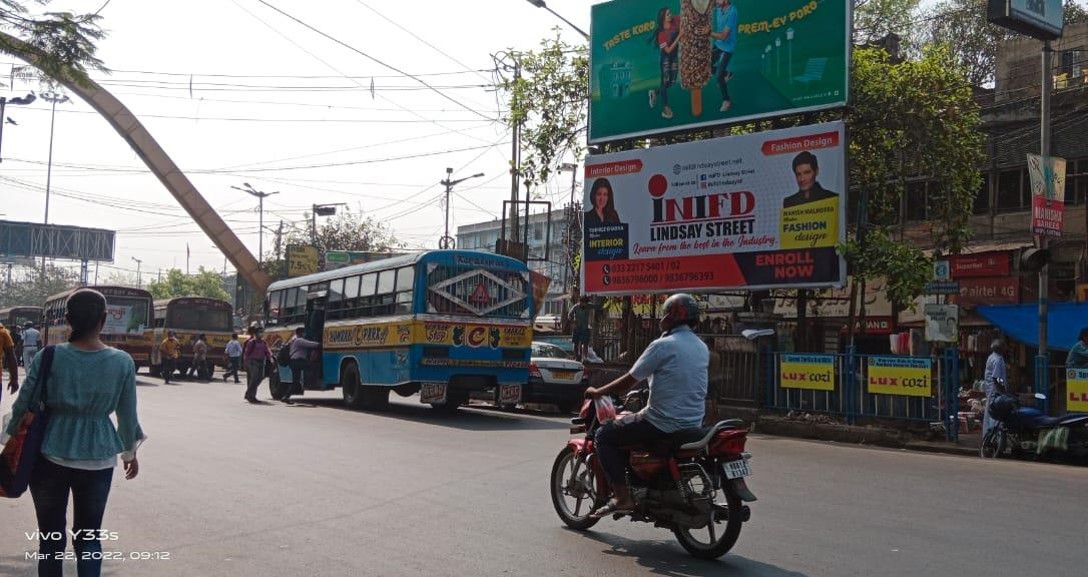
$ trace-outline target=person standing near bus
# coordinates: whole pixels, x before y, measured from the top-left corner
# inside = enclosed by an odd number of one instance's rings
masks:
[[[170,384],[171,378],[176,369],[177,360],[179,359],[181,346],[174,331],[169,331],[167,338],[162,341],[160,348],[162,367],[162,375],[165,383]]]
[[[242,355],[242,346],[239,341],[237,333],[232,333],[231,339],[227,344],[225,348],[225,353],[228,359],[229,367],[222,377],[225,383],[229,376],[233,376],[235,383],[239,383],[239,373],[241,365]]]
[[[247,370],[247,388],[244,397],[246,401],[256,404],[261,402],[256,398],[257,390],[264,378],[266,365],[271,362],[275,362],[272,353],[263,337],[263,329],[257,326],[250,328],[250,337],[244,346],[243,355]]]
[[[579,304],[575,305],[569,312],[569,318],[572,324],[572,343],[574,347],[575,358],[581,361],[585,361],[588,351],[590,336],[590,320],[594,311],[588,296],[583,296],[580,300]]]
[[[15,351],[14,342],[10,332],[0,322],[0,362],[0,368],[7,367],[9,374],[9,380],[8,387],[10,392],[14,394],[18,391],[19,385],[18,362],[16,358]],[[0,399],[2,399],[2,388],[0,388]]]
[[[208,348],[205,334],[202,333],[197,335],[193,345],[194,356],[191,364],[187,372],[187,376],[195,376],[199,379],[203,379],[210,373],[207,363],[207,352]]]
[[[35,327],[33,321],[27,321],[22,332],[22,343],[23,347],[22,356],[24,367],[30,367],[34,357],[41,348],[41,334]]]
[[[289,364],[292,376],[292,382],[290,387],[284,394],[281,400],[286,403],[290,402],[289,397],[293,394],[303,392],[304,371],[310,370],[310,353],[321,346],[320,342],[304,339],[305,327],[297,327],[294,336],[285,346],[289,347],[290,360]]]

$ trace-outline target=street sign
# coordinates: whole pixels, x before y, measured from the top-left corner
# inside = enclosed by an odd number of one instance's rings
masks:
[[[949,260],[939,260],[934,262],[933,269],[933,280],[938,281],[947,281],[951,279],[951,268]]]
[[[948,282],[930,282],[925,284],[923,291],[925,294],[946,295],[958,295],[960,290],[959,282],[955,281]]]
[[[1024,34],[1040,40],[1056,40],[1062,36],[1064,19],[1063,8],[1063,0],[987,0],[987,18],[989,22]]]

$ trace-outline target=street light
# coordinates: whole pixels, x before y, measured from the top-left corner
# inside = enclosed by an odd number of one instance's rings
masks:
[[[316,245],[317,241],[316,218],[318,216],[332,216],[336,214],[336,206],[347,206],[347,203],[333,203],[329,204],[312,204],[312,244]]]
[[[137,262],[137,276],[138,288],[142,288],[142,281],[141,270],[142,260],[135,257],[131,257],[133,261]]]
[[[54,125],[56,104],[70,101],[67,95],[62,94],[55,92],[46,92],[41,94],[41,97],[51,103],[52,107],[50,127],[50,134],[47,171],[45,214],[44,223],[48,225],[49,202],[51,183],[51,172],[53,149]],[[44,256],[43,258],[43,270],[44,268]]]
[[[780,48],[782,41],[781,37],[777,37],[774,41],[775,46],[776,70],[776,76],[781,77],[780,54]]]
[[[20,105],[28,105],[32,103],[36,100],[36,96],[32,92],[25,97],[17,97],[9,99],[6,97],[0,97],[0,144],[2,144],[4,123],[7,123],[7,118],[5,115],[5,109],[7,104]],[[0,161],[2,161],[2,156],[0,156]],[[11,124],[15,124],[13,120]]]
[[[794,35],[794,29],[791,27],[786,30],[786,38],[788,42],[788,67],[789,83],[792,84],[793,82],[792,65],[792,42]]]
[[[590,35],[559,14],[557,13],[547,6],[545,0],[526,0],[532,5],[546,10],[561,20],[580,34],[588,41],[590,37]]]
[[[259,265],[263,265],[263,234],[264,230],[263,219],[263,202],[266,197],[279,193],[278,191],[268,193],[254,189],[248,182],[243,183],[244,189],[236,186],[231,186],[232,189],[240,190],[258,198],[259,200]]]
[[[443,236],[439,242],[439,249],[449,249],[454,248],[455,244],[454,240],[449,234],[450,195],[454,186],[469,179],[474,178],[483,177],[485,173],[479,173],[456,180],[451,180],[453,168],[446,167],[447,178],[439,182],[446,187],[445,194],[445,231]]]

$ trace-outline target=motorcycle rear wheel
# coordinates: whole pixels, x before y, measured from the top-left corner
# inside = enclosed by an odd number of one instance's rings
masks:
[[[570,528],[583,531],[595,525],[600,520],[590,516],[591,512],[605,503],[608,496],[596,494],[597,479],[592,469],[587,469],[571,447],[567,446],[559,454],[554,463],[550,479],[550,489],[553,505],[561,520]],[[568,498],[573,498],[575,503],[573,511],[567,501]],[[588,489],[588,494],[583,490]]]
[[[988,432],[981,441],[980,450],[980,457],[986,459],[994,459],[1002,457],[1005,453],[1007,442],[1007,437],[1005,431],[998,427],[995,427]]]
[[[728,553],[736,543],[744,521],[742,511],[743,507],[742,500],[729,485],[723,487],[727,508],[730,513],[725,521],[724,532],[720,526],[722,514],[716,508],[712,508],[711,513],[712,517],[706,528],[694,530],[710,538],[705,541],[697,538],[692,534],[692,529],[677,527],[672,529],[678,541],[688,553],[695,557],[703,559],[716,559]]]

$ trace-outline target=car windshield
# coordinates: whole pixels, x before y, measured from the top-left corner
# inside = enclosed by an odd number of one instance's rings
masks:
[[[563,350],[559,346],[544,344],[534,344],[532,347],[532,356],[542,358],[552,358],[567,359],[571,357]]]

